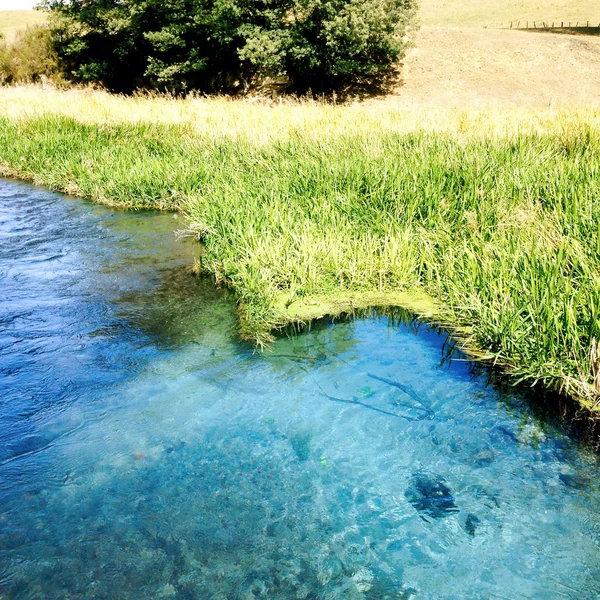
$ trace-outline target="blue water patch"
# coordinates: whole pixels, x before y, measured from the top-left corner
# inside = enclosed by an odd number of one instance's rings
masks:
[[[233,301],[222,291],[189,273],[195,246],[175,240],[178,221],[168,214],[118,212],[19,183],[1,182],[0,195],[0,593],[3,599],[245,599],[263,598],[334,599],[597,598],[600,594],[598,457],[551,419],[540,415],[520,392],[492,384],[459,355],[443,361],[446,338],[433,329],[383,316],[319,325],[296,337],[278,339],[271,352],[257,353],[236,340]]]

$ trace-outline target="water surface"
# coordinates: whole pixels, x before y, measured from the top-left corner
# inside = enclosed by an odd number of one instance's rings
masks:
[[[442,361],[445,337],[434,331],[383,317],[320,325],[293,339],[279,339],[271,353],[258,354],[236,341],[234,307],[225,293],[188,272],[197,247],[174,239],[179,222],[168,214],[119,212],[15,182],[0,181],[0,592],[2,599],[246,599],[261,598],[336,599],[597,598],[600,594],[600,497],[596,457],[551,420],[536,416],[524,396],[489,385],[462,360]]]

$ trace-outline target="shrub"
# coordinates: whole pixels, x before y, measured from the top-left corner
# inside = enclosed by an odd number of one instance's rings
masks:
[[[0,40],[0,83],[7,84],[39,81],[44,78],[56,79],[58,73],[57,56],[54,50],[50,31],[46,26],[34,25],[17,32],[14,40],[9,44],[4,40]]]
[[[4,84],[9,82],[12,78],[13,69],[12,68],[12,61],[9,49],[7,44],[0,34],[0,84]]]

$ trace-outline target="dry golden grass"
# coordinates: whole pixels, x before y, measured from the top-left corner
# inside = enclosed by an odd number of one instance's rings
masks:
[[[511,21],[563,22],[568,22],[584,24],[588,21],[597,26],[600,22],[600,2],[596,0],[549,0],[542,2],[535,0],[422,0],[420,8],[420,20],[422,25],[438,27],[489,27],[508,26]]]
[[[441,106],[470,108],[488,106],[536,107],[541,108],[564,106],[600,106],[600,80],[597,76],[600,59],[600,36],[572,35],[503,29],[422,27],[417,33],[414,48],[404,61],[403,81],[394,94],[384,100],[389,103],[437,107]]]
[[[366,134],[376,131],[391,133],[404,133],[422,130],[465,136],[510,136],[525,132],[545,133],[585,124],[600,126],[600,108],[546,110],[508,107],[472,109],[435,108],[429,107],[398,108],[394,105],[357,103],[335,106],[311,100],[274,102],[260,99],[234,100],[227,98],[195,98],[177,99],[162,95],[141,95],[131,98],[91,89],[72,89],[64,91],[51,88],[42,90],[39,86],[0,87],[0,114],[13,118],[40,116],[50,114],[71,117],[85,123],[153,123],[185,125],[197,132],[218,137],[227,136],[248,139],[254,143],[271,141],[296,135],[324,140],[331,136]]]
[[[0,10],[0,33],[7,41],[11,41],[18,30],[24,28],[29,25],[44,24],[47,20],[47,14],[41,11],[27,10]]]

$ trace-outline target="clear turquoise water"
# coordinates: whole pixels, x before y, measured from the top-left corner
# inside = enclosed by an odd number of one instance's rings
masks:
[[[188,273],[195,246],[174,240],[178,222],[170,215],[118,212],[6,180],[0,184],[0,594],[3,599],[244,599],[261,598],[346,599],[596,598],[600,596],[600,495],[597,457],[549,418],[537,416],[525,396],[490,384],[463,359],[443,360],[446,338],[434,331],[382,317],[319,325],[298,337],[278,340],[272,353],[258,354],[235,340],[233,304],[226,295]]]

